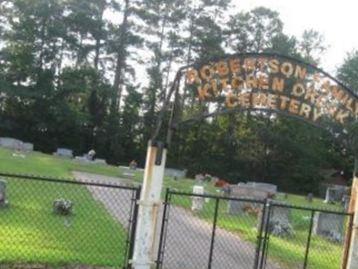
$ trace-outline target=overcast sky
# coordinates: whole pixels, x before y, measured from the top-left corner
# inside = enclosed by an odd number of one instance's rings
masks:
[[[280,12],[280,16],[284,23],[285,33],[297,36],[301,36],[304,29],[312,28],[318,31],[324,35],[326,44],[329,46],[322,58],[321,67],[326,71],[334,74],[337,66],[341,65],[346,55],[346,53],[358,48],[358,0],[237,0],[236,5],[238,9],[247,11],[258,6],[264,6]]]

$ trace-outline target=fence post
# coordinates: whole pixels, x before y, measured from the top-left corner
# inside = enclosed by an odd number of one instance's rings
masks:
[[[212,233],[211,238],[210,248],[209,257],[208,269],[211,269],[212,267],[212,262],[214,247],[215,237],[216,233],[217,221],[218,216],[219,202],[220,201],[219,198],[216,198],[215,207],[213,223]]]
[[[132,268],[137,269],[149,269],[155,264],[155,252],[154,248],[155,246],[157,219],[160,203],[160,198],[163,182],[167,150],[164,147],[163,143],[159,142],[153,142],[149,141],[147,152],[145,169],[144,174],[144,179],[139,203],[136,231],[133,259],[132,262]]]
[[[262,242],[264,238],[262,235],[265,227],[266,215],[266,209],[268,201],[269,200],[265,199],[264,202],[261,215],[261,219],[257,238],[258,239],[256,245],[257,243],[256,247],[254,265],[253,269],[258,269],[259,264],[261,256],[261,248]]]
[[[348,255],[348,260],[347,267],[344,269],[354,269],[358,268],[358,159],[356,156],[355,160],[354,171],[352,188],[350,205],[349,210],[349,212],[354,214],[353,219],[353,223],[350,243]]]
[[[129,264],[128,261],[132,260],[133,256],[134,246],[136,230],[136,226],[138,215],[138,206],[137,201],[140,199],[141,187],[137,188],[139,189],[136,189],[134,197],[132,203],[133,201],[133,209],[131,217],[130,226],[131,224],[130,231],[130,236],[129,234],[130,241],[128,253],[127,257],[127,267],[129,268],[131,267],[128,267]]]
[[[162,221],[160,234],[158,252],[157,262],[157,266],[156,268],[158,269],[163,267],[162,265],[164,257],[164,250],[165,242],[166,238],[164,234],[168,220],[168,206],[170,206],[170,196],[171,198],[170,190],[171,189],[167,188],[165,198],[164,204]]]
[[[264,269],[265,268],[267,256],[268,248],[270,233],[269,229],[270,223],[271,213],[273,209],[272,208],[273,204],[269,201],[271,200],[266,200],[266,205],[265,203],[266,208],[265,212],[266,216],[264,216],[264,229],[265,233],[264,238],[262,249],[262,254],[261,254],[259,267],[260,269]]]
[[[308,258],[310,247],[311,242],[312,232],[314,221],[315,210],[312,210],[311,213],[310,223],[308,236],[307,241],[305,255],[304,265],[303,268],[306,269],[307,267],[308,262]]]

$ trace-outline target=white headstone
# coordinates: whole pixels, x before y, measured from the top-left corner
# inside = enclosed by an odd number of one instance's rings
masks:
[[[192,210],[195,211],[201,211],[203,208],[204,202],[204,198],[202,197],[197,196],[193,196],[192,199]],[[196,185],[194,186],[193,187],[193,194],[200,194],[200,195],[204,194],[204,188],[205,187]]]

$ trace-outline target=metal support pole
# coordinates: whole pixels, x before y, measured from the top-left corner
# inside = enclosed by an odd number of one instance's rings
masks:
[[[353,224],[350,243],[348,255],[348,260],[347,267],[344,269],[354,269],[358,268],[358,159],[356,156],[355,160],[354,171],[352,188],[350,205],[349,210],[349,212],[354,214],[353,219]]]
[[[268,200],[265,206],[267,207],[265,212],[268,215],[264,216],[265,220],[265,232],[263,246],[262,254],[259,267],[260,269],[264,269],[266,267],[266,263],[268,248],[270,233],[270,222],[271,214],[273,209],[271,204]]]
[[[162,266],[164,255],[164,251],[165,237],[164,233],[166,228],[166,223],[168,222],[167,209],[168,211],[169,202],[170,192],[169,188],[167,188],[165,198],[164,204],[162,221],[160,235],[157,262],[157,269],[162,268]]]
[[[209,257],[208,269],[211,269],[212,267],[212,262],[214,247],[215,238],[217,222],[218,215],[219,203],[219,198],[216,198],[215,209],[214,213],[213,226],[211,240],[210,248]]]
[[[162,189],[166,159],[166,155],[167,151],[162,143],[158,142],[154,143],[150,141],[147,149],[146,164],[144,174],[144,178],[140,200],[138,203],[139,204],[138,213],[139,211],[136,229],[135,243],[132,264],[132,268],[137,269],[150,269],[155,264],[156,254],[155,245],[157,220],[160,203],[160,197]]]
[[[131,199],[133,199],[132,201],[134,204],[130,223],[131,227],[130,232],[130,238],[128,254],[128,260],[132,260],[133,256],[134,246],[135,238],[136,224],[138,216],[138,206],[137,202],[140,198],[141,188],[139,187],[135,192],[134,198]]]
[[[264,238],[263,236],[263,232],[265,227],[266,219],[266,206],[268,202],[267,199],[265,199],[262,210],[261,216],[261,220],[258,233],[256,246],[254,266],[253,269],[258,269],[260,259],[261,255],[261,250],[262,242]]]
[[[310,223],[309,232],[307,240],[305,255],[304,265],[303,268],[305,269],[307,268],[309,252],[311,240],[312,235],[312,231],[314,222],[314,218],[315,212],[313,209],[311,212],[311,216]]]

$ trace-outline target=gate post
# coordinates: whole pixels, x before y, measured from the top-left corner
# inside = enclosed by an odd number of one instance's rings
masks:
[[[138,203],[139,204],[138,215],[134,245],[134,251],[132,263],[132,268],[137,269],[149,269],[154,265],[155,257],[155,252],[154,248],[157,219],[160,203],[160,197],[162,189],[167,150],[164,147],[163,143],[149,141],[147,152],[145,169],[144,174],[144,178],[140,200]]]
[[[358,268],[358,159],[356,156],[355,161],[354,168],[353,181],[351,195],[351,199],[349,208],[349,212],[354,214],[353,217],[353,223],[351,237],[350,245],[349,250],[347,267],[344,269],[353,269]]]

